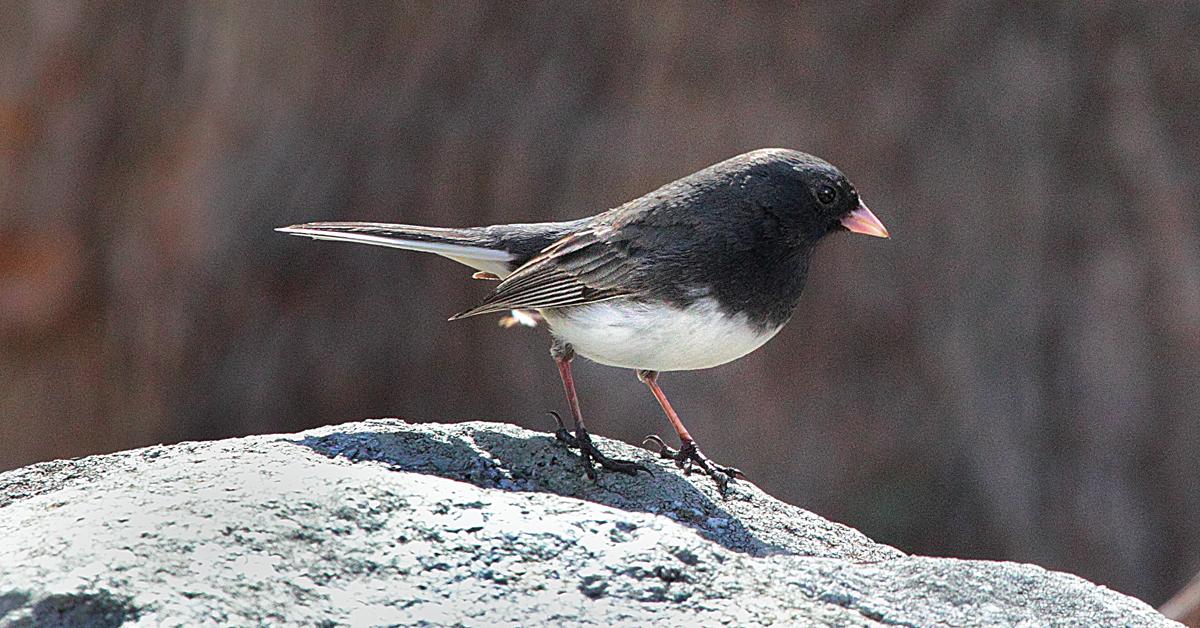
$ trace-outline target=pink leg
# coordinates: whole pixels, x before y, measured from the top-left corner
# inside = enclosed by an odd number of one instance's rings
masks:
[[[699,468],[717,483],[719,492],[724,495],[731,480],[744,475],[737,468],[717,466],[703,454],[696,445],[694,440],[671,405],[665,394],[657,382],[657,371],[639,370],[637,374],[639,379],[648,386],[659,403],[680,440],[681,446],[678,451],[667,446],[660,437],[653,435],[646,438],[644,442],[652,442],[658,445],[660,456],[672,459],[687,473],[692,470],[693,465]]]
[[[571,411],[574,424],[574,433],[567,429],[558,415],[553,413],[558,424],[558,428],[555,433],[557,439],[571,447],[579,449],[582,463],[589,478],[597,478],[593,462],[599,463],[603,468],[635,476],[638,471],[644,471],[649,474],[649,470],[637,463],[609,458],[600,452],[591,441],[584,423],[575,387],[570,363],[575,354],[570,345],[556,341],[552,347],[551,353],[558,367],[569,407]]]

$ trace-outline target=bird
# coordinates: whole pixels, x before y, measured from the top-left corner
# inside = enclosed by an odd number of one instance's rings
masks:
[[[573,424],[569,430],[556,412],[556,439],[579,452],[580,464],[591,479],[598,477],[594,466],[631,475],[650,470],[641,464],[608,457],[593,444],[579,404],[571,364],[576,355],[600,364],[634,370],[656,399],[680,441],[675,449],[655,434],[644,440],[686,473],[701,472],[712,479],[723,496],[732,480],[745,477],[737,468],[716,464],[702,452],[659,385],[659,373],[705,369],[728,363],[755,351],[778,333],[797,307],[816,245],[831,233],[842,231],[889,239],[890,234],[840,169],[813,155],[791,149],[765,148],[732,157],[667,184],[615,208],[577,220],[454,228],[371,222],[312,222],[277,228],[279,232],[318,239],[361,243],[438,254],[476,270],[473,277],[498,281],[491,293],[475,306],[449,317],[452,321],[485,314],[511,312],[508,324],[545,322]]]

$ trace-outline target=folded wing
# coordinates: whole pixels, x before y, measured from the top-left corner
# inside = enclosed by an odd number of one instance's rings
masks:
[[[556,242],[515,270],[498,285],[494,292],[476,307],[455,315],[449,320],[454,320],[476,315],[515,309],[548,309],[581,305],[635,294],[629,280],[635,272],[635,267],[621,243],[606,241],[599,230],[587,229],[567,236]]]

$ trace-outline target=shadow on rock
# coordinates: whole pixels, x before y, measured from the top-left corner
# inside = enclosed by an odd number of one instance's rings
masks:
[[[33,626],[84,627],[96,628],[110,626],[118,626],[137,619],[139,614],[138,609],[127,599],[102,591],[93,593],[65,593],[46,596],[33,605],[31,621]]]
[[[695,474],[687,476],[649,451],[616,441],[593,437],[600,448],[612,457],[633,460],[652,470],[652,474],[639,473],[636,477],[600,470],[597,480],[588,479],[577,455],[549,434],[540,434],[509,425],[489,423],[465,423],[453,425],[415,425],[396,420],[376,420],[344,426],[337,426],[306,433],[294,442],[331,458],[383,464],[394,470],[434,475],[491,489],[546,492],[586,500],[616,508],[663,515],[698,531],[701,535],[732,550],[758,556],[780,553],[804,553],[790,543],[779,544],[771,537],[780,530],[756,531],[746,527],[740,514],[778,503],[744,481],[732,484],[727,498],[720,498],[710,478]]]

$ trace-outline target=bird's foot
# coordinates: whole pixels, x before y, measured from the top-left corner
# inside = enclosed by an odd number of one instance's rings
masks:
[[[726,493],[730,482],[739,477],[744,480],[745,476],[739,469],[719,465],[713,462],[702,453],[693,441],[684,441],[679,450],[671,448],[658,435],[651,435],[644,439],[643,444],[652,443],[658,446],[660,457],[673,460],[676,466],[683,470],[686,475],[697,469],[709,476],[717,485],[718,491],[723,497]]]
[[[551,412],[559,426],[555,433],[556,438],[571,448],[579,449],[581,462],[589,479],[596,480],[597,474],[593,462],[606,469],[634,476],[641,470],[652,476],[651,471],[643,465],[630,461],[613,459],[601,453],[592,442],[588,433],[582,426],[575,429],[574,433],[565,426],[560,416],[556,412]]]

